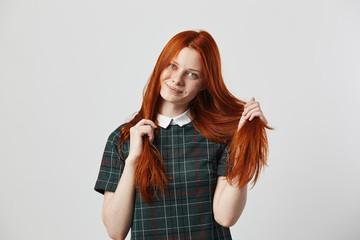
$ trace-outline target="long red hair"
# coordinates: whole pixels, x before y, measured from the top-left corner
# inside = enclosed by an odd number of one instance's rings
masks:
[[[202,74],[206,89],[200,92],[189,104],[190,111],[195,128],[208,139],[214,142],[228,145],[228,162],[226,174],[229,183],[235,182],[238,188],[245,186],[254,176],[253,185],[254,187],[262,167],[267,164],[268,144],[265,128],[274,130],[261,121],[257,116],[251,121],[247,121],[237,132],[238,124],[246,102],[239,99],[232,95],[226,87],[222,77],[220,55],[216,42],[207,31],[184,31],[176,35],[166,44],[159,57],[152,73],[144,89],[142,105],[140,110],[131,121],[124,125],[121,130],[121,135],[118,146],[120,154],[120,143],[130,138],[130,128],[137,124],[141,119],[149,119],[158,124],[157,117],[160,100],[160,75],[174,57],[185,47],[189,47],[197,51],[200,56],[203,70]],[[164,169],[165,165],[160,153],[153,144],[144,137],[143,151],[137,163],[135,173],[135,186],[141,193],[142,198],[148,203],[152,202],[158,188],[163,193],[167,188],[170,177],[166,175]],[[157,128],[155,134],[159,133]]]

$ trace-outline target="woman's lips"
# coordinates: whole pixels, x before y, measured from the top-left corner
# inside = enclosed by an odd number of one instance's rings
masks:
[[[167,86],[172,92],[177,93],[181,93],[181,91],[177,90],[177,89],[170,86],[166,84]]]

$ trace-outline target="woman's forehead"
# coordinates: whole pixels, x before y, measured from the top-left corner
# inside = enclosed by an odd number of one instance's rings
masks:
[[[185,68],[190,68],[201,71],[202,68],[201,59],[200,55],[197,52],[197,51],[191,48],[188,47],[184,47],[177,55],[178,56],[173,57],[172,61],[174,61],[178,64]]]

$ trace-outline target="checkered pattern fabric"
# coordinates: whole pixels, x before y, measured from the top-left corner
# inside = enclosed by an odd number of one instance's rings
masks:
[[[211,142],[195,129],[191,122],[181,127],[177,125],[169,125],[166,129],[161,127],[153,142],[162,155],[166,165],[165,173],[174,178],[170,180],[169,189],[163,196],[159,191],[160,199],[154,199],[153,204],[147,204],[141,197],[140,193],[136,191],[134,202],[134,214],[131,229],[131,239],[154,239],[161,240],[194,239],[211,240],[232,239],[230,229],[219,225],[214,219],[212,208],[213,198],[218,176],[225,176],[227,151],[226,145]],[[115,192],[126,162],[119,157],[117,149],[121,125],[110,134],[106,145],[97,180],[94,189],[103,194],[105,190]],[[129,141],[121,143],[120,152],[125,160],[129,152]]]

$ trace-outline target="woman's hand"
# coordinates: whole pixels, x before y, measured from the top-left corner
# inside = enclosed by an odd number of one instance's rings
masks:
[[[266,124],[268,124],[267,120],[266,119],[261,110],[260,105],[258,101],[255,101],[255,99],[253,96],[252,99],[247,102],[244,106],[244,110],[239,122],[238,129],[239,130],[246,121],[248,118],[250,122],[253,118],[258,117]]]
[[[139,158],[140,157],[143,150],[143,136],[147,135],[149,137],[149,141],[152,142],[154,138],[154,129],[158,127],[156,125],[153,121],[146,119],[142,119],[134,126],[130,128],[130,147],[129,154],[127,160],[132,163],[136,163]]]

